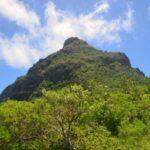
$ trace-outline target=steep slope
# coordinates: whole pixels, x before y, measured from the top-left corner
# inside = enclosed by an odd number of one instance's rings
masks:
[[[79,39],[75,37],[73,37],[66,40],[62,49],[44,59],[39,60],[33,67],[29,69],[27,75],[18,78],[15,83],[9,86],[4,90],[0,96],[0,100],[4,100],[9,99],[26,100],[33,96],[41,96],[41,90],[44,89],[60,88],[66,86],[67,84],[74,83],[86,84],[87,80],[94,80],[106,85],[114,89],[118,87],[122,81],[122,78],[134,80],[138,84],[150,84],[149,79],[144,77],[144,74],[138,69],[133,69],[128,58],[125,54],[121,53],[104,52],[100,50],[97,50],[84,41]]]

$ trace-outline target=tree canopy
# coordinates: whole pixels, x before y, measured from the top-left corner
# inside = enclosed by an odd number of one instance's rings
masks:
[[[29,101],[21,101],[9,100],[0,104],[0,149],[23,150],[47,150],[45,149],[54,150],[120,150],[148,150],[150,146],[150,131],[149,127],[150,123],[150,95],[147,87],[143,86],[123,87],[127,90],[114,91],[110,88],[99,83],[95,84],[95,81],[90,81],[84,87],[76,84],[69,85],[66,87],[55,90],[48,91],[44,90],[42,92],[43,97]]]

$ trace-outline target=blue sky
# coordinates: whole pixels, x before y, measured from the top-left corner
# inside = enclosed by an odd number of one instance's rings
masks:
[[[13,82],[18,77],[25,74],[30,66],[31,67],[39,58],[42,58],[58,50],[62,47],[64,40],[72,36],[77,36],[87,41],[92,45],[99,49],[110,51],[120,51],[125,53],[130,58],[132,66],[140,68],[146,75],[150,77],[150,48],[149,44],[150,40],[150,0],[0,0],[0,92],[8,85]]]

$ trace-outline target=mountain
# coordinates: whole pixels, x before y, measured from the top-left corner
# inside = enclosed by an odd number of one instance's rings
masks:
[[[71,37],[65,41],[63,48],[57,52],[51,55],[44,59],[39,60],[38,62],[31,67],[26,75],[18,78],[13,84],[9,86],[4,90],[0,96],[0,100],[2,101],[7,99],[26,100],[33,97],[41,96],[41,91],[44,89],[57,89],[65,86],[72,83],[79,83],[84,86],[87,82],[87,81],[92,80],[96,83],[100,83],[105,85],[115,90],[119,89],[120,84],[124,84],[124,79],[125,81],[129,80],[133,81],[138,85],[150,85],[150,79],[145,77],[143,73],[139,69],[135,69],[131,67],[131,63],[127,56],[123,53],[105,52],[104,51],[95,49],[86,42],[76,37]]]

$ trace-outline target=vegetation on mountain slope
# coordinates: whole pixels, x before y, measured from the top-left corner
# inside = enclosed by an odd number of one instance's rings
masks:
[[[5,101],[0,103],[0,149],[5,150],[149,150],[150,144],[150,79],[145,77],[143,73],[138,69],[132,68],[129,60],[125,54],[119,53],[111,53],[99,51],[93,48],[83,41],[76,38],[70,38],[65,43],[63,49],[56,53],[49,56],[45,59],[41,60],[30,69],[26,76],[18,78],[16,82],[4,90],[0,97],[0,99]]]
[[[121,53],[104,52],[96,49],[92,47],[85,42],[77,38],[70,38],[64,43],[64,47],[59,51],[51,55],[44,59],[42,59],[31,68],[28,72],[26,76],[21,77],[17,79],[15,83],[6,88],[0,96],[1,100],[9,99],[25,100],[30,99],[33,97],[41,96],[41,89],[57,89],[63,87],[72,83],[78,83],[84,86],[87,82],[87,81],[92,79],[110,87],[115,90],[118,90],[120,85],[123,80],[131,80],[136,82],[136,84],[143,85],[150,85],[150,79],[145,78],[142,72],[137,69],[133,69],[128,58],[125,54]]]

